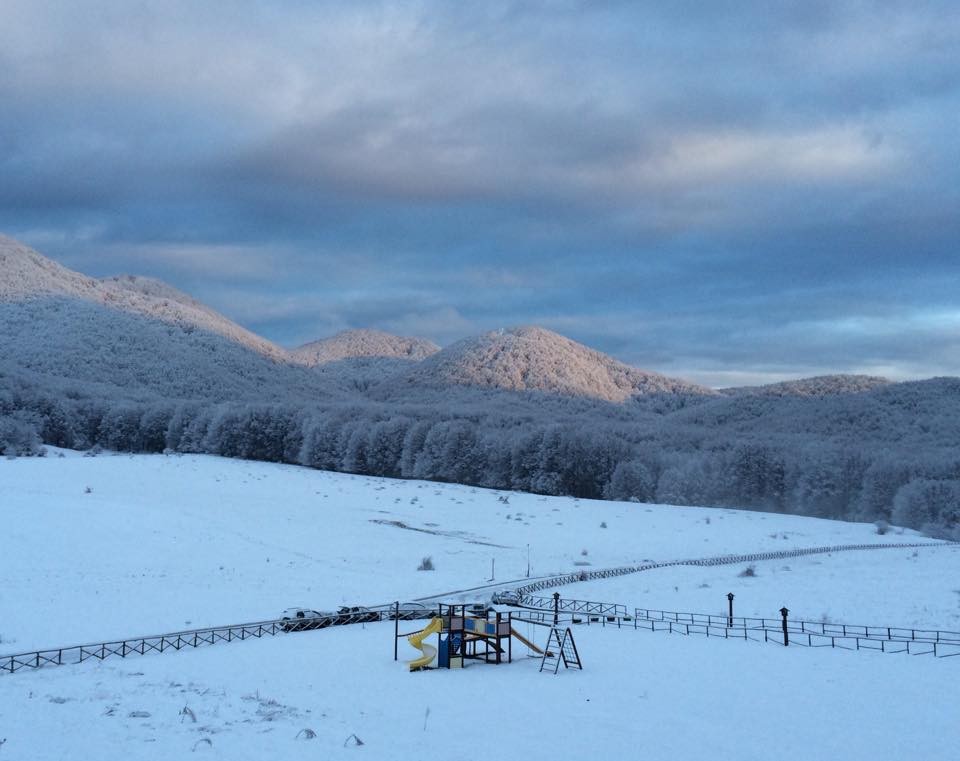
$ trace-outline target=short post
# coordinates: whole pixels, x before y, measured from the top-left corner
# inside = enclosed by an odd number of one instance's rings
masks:
[[[559,609],[560,593],[558,592],[553,593],[554,603],[554,617],[553,622],[554,626],[558,625],[559,619]]]
[[[734,593],[727,593],[728,605],[728,620],[727,624],[728,628],[733,627],[733,607]]]
[[[786,607],[782,607],[780,611],[782,618],[782,627],[784,643],[784,647],[789,645],[789,638],[788,629],[787,618],[789,611]]]

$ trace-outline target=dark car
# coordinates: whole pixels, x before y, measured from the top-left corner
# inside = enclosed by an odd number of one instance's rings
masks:
[[[345,606],[338,609],[337,614],[337,624],[349,624],[380,621],[380,613],[365,607],[355,606]]]
[[[337,622],[337,616],[333,613],[301,608],[290,608],[283,611],[280,618],[281,628],[287,632],[324,628],[333,625]]]
[[[390,619],[411,620],[427,619],[436,613],[436,608],[429,608],[425,605],[421,603],[411,602],[399,603],[399,606],[390,606],[387,610]]]
[[[494,613],[495,611],[493,607],[485,603],[474,603],[466,606],[465,611],[468,616],[483,618],[487,618],[490,613]]]

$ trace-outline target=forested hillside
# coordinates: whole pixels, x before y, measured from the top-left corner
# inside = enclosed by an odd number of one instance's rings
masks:
[[[0,247],[0,449],[9,455],[38,453],[41,443],[83,449],[99,447],[130,452],[202,452],[365,474],[430,479],[551,494],[697,505],[721,505],[908,525],[941,536],[960,538],[960,378],[942,378],[904,384],[860,376],[829,376],[763,387],[718,391],[631,367],[540,327],[495,331],[438,351],[427,342],[363,330],[300,348],[298,356],[255,336],[205,306],[157,281],[126,277],[102,282],[83,277],[5,239]]]

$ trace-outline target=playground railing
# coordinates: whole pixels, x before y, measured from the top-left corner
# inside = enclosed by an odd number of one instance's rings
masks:
[[[620,604],[574,599],[564,599],[554,600],[553,598],[537,597],[529,595],[525,595],[519,599],[522,607],[538,610],[545,610],[569,613],[580,613],[622,617],[627,616],[626,606]]]

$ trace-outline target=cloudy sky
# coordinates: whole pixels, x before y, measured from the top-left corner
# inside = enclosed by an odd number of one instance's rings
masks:
[[[294,345],[352,327],[370,327],[447,342],[485,330],[520,324],[541,324],[636,365],[719,385],[833,372],[863,372],[905,378],[960,373],[960,17],[955,2],[796,2],[376,2],[133,0],[106,2],[0,0],[0,229],[71,267],[98,276],[128,272],[161,277],[280,344]]]

